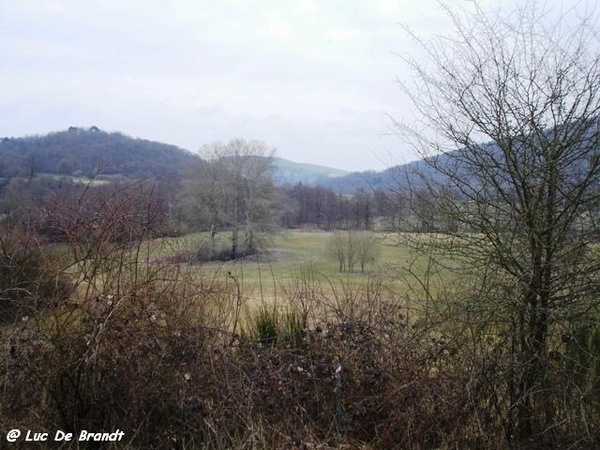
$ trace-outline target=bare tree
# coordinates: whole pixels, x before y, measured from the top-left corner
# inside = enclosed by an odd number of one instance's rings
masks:
[[[361,272],[365,272],[366,268],[374,263],[378,254],[379,247],[377,237],[375,233],[367,231],[354,233],[355,246],[357,250],[359,265],[360,263]]]
[[[346,271],[353,272],[358,262],[363,273],[370,264],[374,263],[378,253],[378,243],[375,233],[366,231],[335,231],[332,236],[329,243],[329,252],[337,259],[338,263],[339,272],[344,272]]]
[[[332,236],[329,243],[329,250],[332,255],[337,259],[339,272],[346,272],[347,253],[347,248],[345,236],[345,232],[337,231]]]
[[[431,170],[424,172],[431,175],[421,182],[432,195],[427,212],[434,212],[452,227],[431,229],[442,233],[417,241],[441,259],[450,258],[460,261],[460,275],[479,282],[479,287],[466,295],[461,309],[475,337],[493,336],[493,343],[509,360],[495,389],[496,412],[509,440],[520,440],[566,427],[578,427],[585,422],[585,399],[590,387],[568,377],[578,363],[564,359],[578,332],[594,320],[600,276],[600,264],[593,254],[598,238],[597,219],[600,208],[600,59],[596,14],[581,14],[575,9],[556,15],[556,11],[541,10],[533,1],[503,16],[477,7],[457,13],[447,10],[456,27],[453,35],[425,42],[416,38],[427,60],[405,59],[414,71],[414,83],[402,85],[412,99],[420,118],[418,127],[398,123],[401,134],[420,150]],[[578,406],[565,405],[566,392],[557,392],[558,379],[564,375]],[[493,347],[486,338],[485,352]]]
[[[235,139],[226,144],[214,143],[204,146],[202,150],[203,160],[199,160],[194,166],[188,168],[188,180],[184,190],[183,200],[187,208],[211,234],[200,250],[204,254],[203,259],[211,259],[214,255],[214,241],[218,229],[225,229],[231,232],[231,246],[229,255],[231,259],[256,252],[258,244],[255,232],[264,228],[271,222],[270,203],[274,192],[272,178],[271,156],[273,152],[263,142]],[[240,230],[243,235],[243,242],[240,242]]]

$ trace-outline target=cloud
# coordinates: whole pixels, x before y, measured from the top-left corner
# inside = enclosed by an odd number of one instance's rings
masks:
[[[398,13],[400,6],[398,0],[380,0],[375,3],[375,10],[379,12],[385,16],[390,16],[390,15]]]
[[[192,150],[207,142],[237,137],[263,139],[287,158],[355,169],[373,168],[372,152],[397,145],[377,137],[388,125],[385,113],[394,114],[404,106],[392,81],[401,64],[391,53],[401,45],[398,14],[384,15],[386,6],[349,0],[285,2],[267,0],[251,3],[235,0],[174,0],[169,2],[132,0],[88,3],[74,0],[53,0],[45,10],[32,0],[5,3],[0,21],[0,57],[4,63],[0,71],[0,114],[7,119],[0,123],[0,135],[14,136],[64,129],[71,125],[92,126],[179,145]],[[405,4],[399,3],[398,12],[404,12]]]

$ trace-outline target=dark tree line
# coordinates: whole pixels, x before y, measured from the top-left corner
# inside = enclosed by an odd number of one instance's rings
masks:
[[[282,216],[282,225],[289,228],[312,226],[326,230],[371,230],[376,227],[389,229],[394,228],[398,225],[399,219],[406,211],[406,203],[404,195],[381,189],[370,191],[360,189],[353,194],[342,194],[330,189],[319,186],[309,186],[299,183],[285,193],[287,207]]]

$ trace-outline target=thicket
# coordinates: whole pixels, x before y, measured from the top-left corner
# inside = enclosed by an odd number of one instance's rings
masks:
[[[69,293],[69,283],[65,276],[57,271],[56,262],[43,251],[43,239],[37,236],[25,225],[18,227],[5,226],[0,229],[0,324],[10,323],[25,317],[32,317],[49,308],[55,303],[67,297]]]

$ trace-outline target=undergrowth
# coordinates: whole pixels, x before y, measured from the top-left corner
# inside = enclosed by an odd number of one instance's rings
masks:
[[[117,443],[67,443],[62,448],[201,449],[337,449],[592,448],[599,442],[598,328],[593,322],[567,336],[557,347],[549,373],[547,395],[555,402],[556,426],[537,435],[535,442],[516,442],[507,435],[507,400],[503,393],[508,373],[517,367],[500,334],[476,335],[472,326],[461,326],[460,311],[449,321],[448,314],[420,316],[385,291],[382,280],[372,277],[362,286],[339,279],[329,279],[324,290],[310,271],[301,272],[284,290],[287,301],[277,306],[265,304],[242,317],[245,300],[243,288],[235,277],[200,276],[186,264],[152,258],[152,204],[126,191],[121,198],[105,202],[91,215],[80,205],[56,204],[56,222],[70,255],[49,251],[50,245],[38,240],[31,246],[10,247],[8,238],[3,238],[3,296],[15,286],[28,294],[22,300],[28,312],[14,310],[12,321],[0,328],[0,433],[4,436],[12,429],[54,433],[58,429],[77,434],[82,430],[105,432],[124,430],[124,440]],[[139,218],[136,227],[112,222],[127,221],[129,216],[118,209],[136,207]],[[47,443],[31,443],[27,448],[46,448]],[[104,232],[93,224],[110,224]]]

